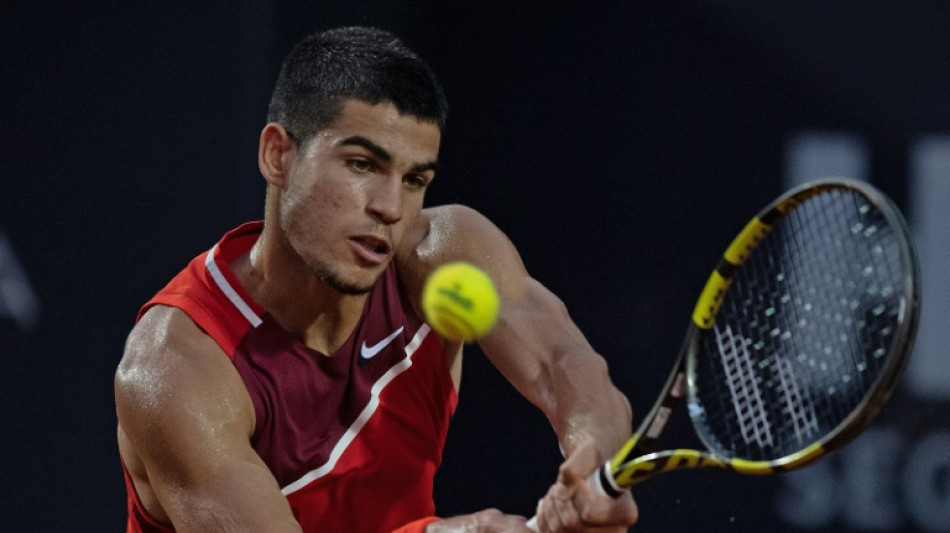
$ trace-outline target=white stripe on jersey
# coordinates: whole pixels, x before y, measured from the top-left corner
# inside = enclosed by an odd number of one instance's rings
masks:
[[[215,262],[214,258],[217,248],[217,244],[215,244],[207,255],[205,264],[213,279],[221,290],[254,328],[258,327],[262,322],[262,320],[241,297],[233,287],[229,283]]]
[[[407,356],[387,371],[371,388],[370,401],[332,449],[327,462],[323,465],[309,472],[296,481],[281,489],[285,496],[295,492],[332,471],[341,456],[373,415],[379,405],[379,397],[383,389],[397,376],[411,367],[413,355],[420,346],[431,329],[424,322],[411,341],[405,348]]]

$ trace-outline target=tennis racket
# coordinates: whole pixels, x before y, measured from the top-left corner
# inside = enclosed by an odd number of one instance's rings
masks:
[[[754,217],[731,243],[702,290],[678,358],[657,401],[628,442],[606,464],[591,476],[592,486],[613,497],[658,473],[701,467],[729,469],[746,474],[768,474],[801,468],[849,442],[870,423],[891,395],[908,359],[916,332],[919,312],[919,267],[905,221],[888,197],[865,182],[846,180],[824,180],[803,185],[779,197]],[[674,449],[650,453],[672,413],[685,397],[691,424],[706,450]],[[537,530],[535,518],[528,525]]]

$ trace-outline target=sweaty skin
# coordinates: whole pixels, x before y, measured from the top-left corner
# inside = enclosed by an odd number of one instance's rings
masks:
[[[517,252],[505,235],[479,212],[458,205],[423,209],[424,192],[435,177],[441,133],[437,125],[400,113],[393,105],[347,100],[339,117],[328,127],[300,145],[277,123],[268,124],[261,133],[258,165],[268,185],[263,233],[252,249],[229,265],[244,289],[290,334],[320,353],[335,353],[357,325],[369,290],[391,260],[414,310],[421,317],[421,292],[426,278],[438,265],[465,260],[485,270],[495,282],[503,305],[495,330],[478,342],[486,355],[518,391],[546,414],[568,458],[559,476],[539,508],[541,530],[585,531],[583,524],[612,524],[611,528],[589,531],[623,531],[636,520],[636,507],[629,495],[614,502],[592,493],[583,479],[619,447],[630,433],[630,405],[609,380],[606,363],[591,347],[569,316],[562,302],[527,273]],[[119,452],[148,514],[162,523],[174,523],[176,531],[301,531],[280,488],[249,442],[255,426],[254,405],[228,356],[180,310],[157,305],[146,312],[131,331],[115,379]],[[524,518],[489,510],[428,524],[427,531],[527,531]],[[462,344],[443,339],[445,355],[457,388],[460,381]]]

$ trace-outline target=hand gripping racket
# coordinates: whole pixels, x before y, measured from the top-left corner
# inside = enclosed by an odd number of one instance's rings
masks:
[[[849,442],[871,422],[890,396],[907,361],[915,337],[919,312],[919,266],[902,214],[885,195],[864,182],[846,180],[822,180],[793,189],[771,203],[748,223],[727,249],[702,291],[678,358],[660,396],[633,436],[591,479],[592,485],[615,498],[633,485],[659,473],[688,468],[717,467],[748,474],[768,474],[800,468]],[[675,449],[650,453],[672,412],[685,397],[692,426],[707,450]],[[528,526],[537,529],[534,518]]]

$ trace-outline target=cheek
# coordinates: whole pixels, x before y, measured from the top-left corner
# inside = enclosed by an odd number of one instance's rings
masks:
[[[287,229],[294,232],[298,239],[310,241],[319,240],[320,234],[314,230],[327,230],[341,221],[340,217],[342,213],[353,201],[353,191],[331,187],[303,189],[299,187],[288,187],[282,194],[280,205],[280,216]]]

